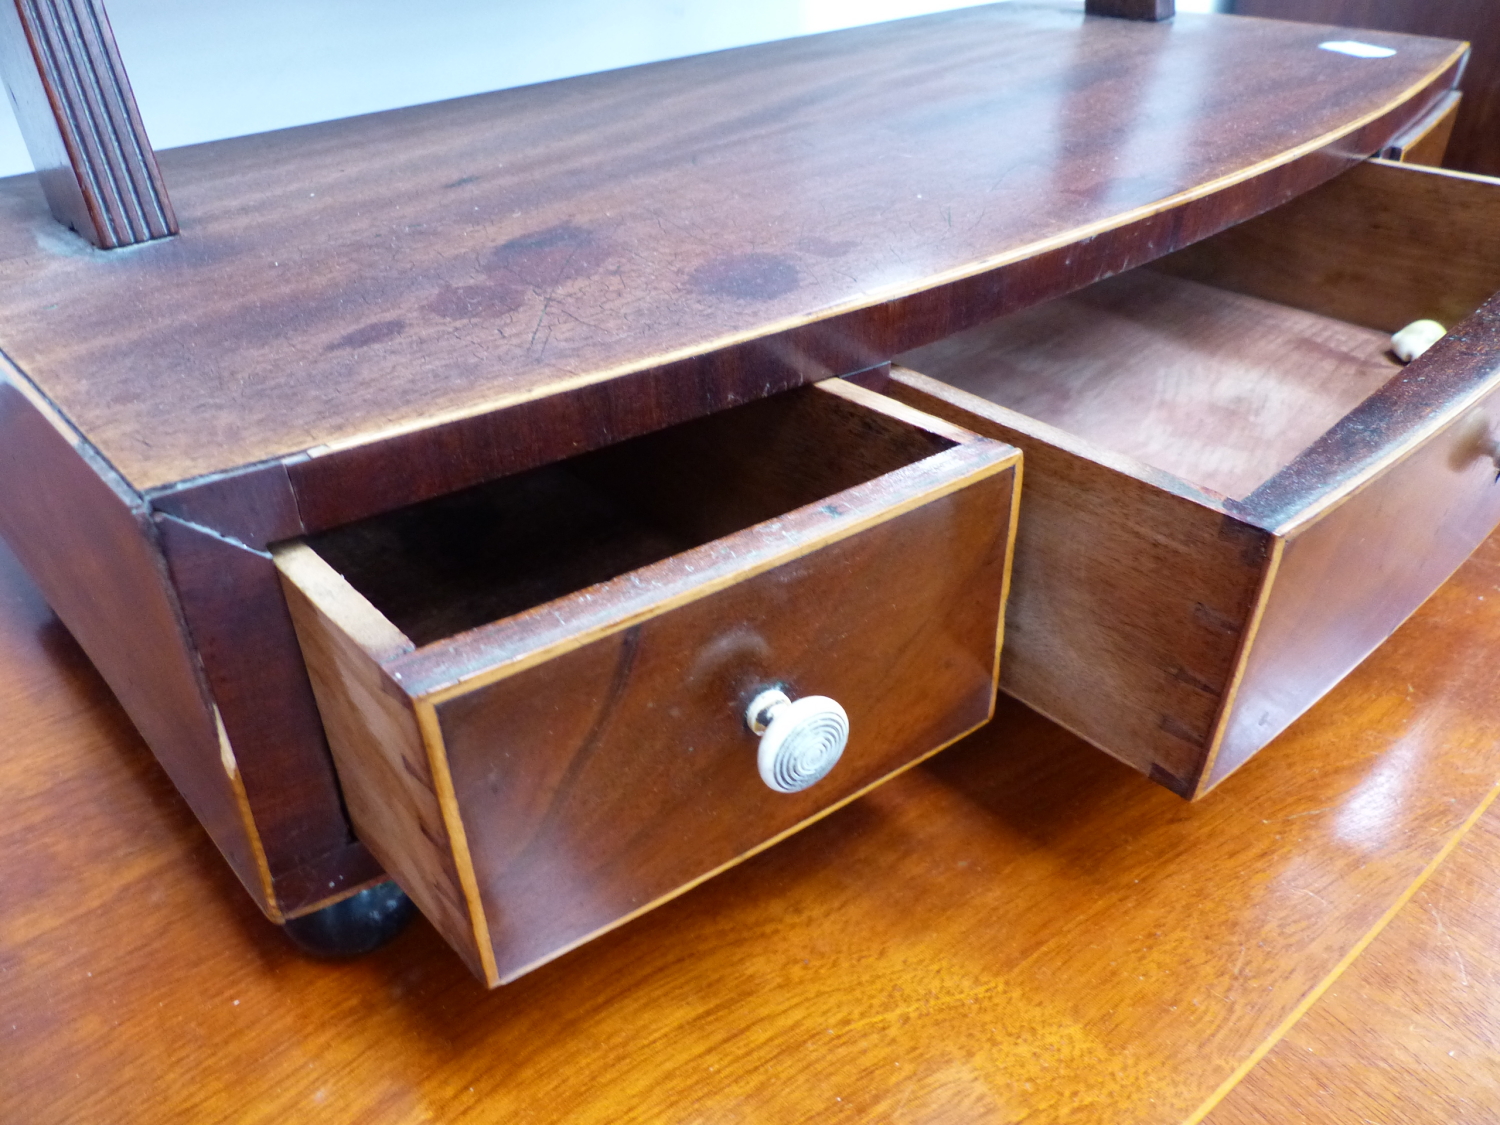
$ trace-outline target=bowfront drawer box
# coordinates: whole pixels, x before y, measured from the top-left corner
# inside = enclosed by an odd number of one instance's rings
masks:
[[[775,396],[566,461],[276,547],[274,551],[354,824],[361,838],[489,984],[506,981],[756,850],[986,722],[992,712],[1019,470],[1018,452],[838,380]]]
[[[904,355],[887,393],[1023,449],[1026,476],[1003,688],[1186,797],[1206,792],[1275,736],[1368,654],[1445,579],[1500,521],[1497,449],[1500,415],[1500,181],[1373,161],[1276,210],[1159,262]],[[1436,318],[1452,331],[1404,369],[1390,352],[1390,333],[1419,318]]]

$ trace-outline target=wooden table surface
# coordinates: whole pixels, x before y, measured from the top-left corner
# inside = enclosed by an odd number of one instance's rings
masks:
[[[1297,1121],[1398,1122],[1402,1125],[1479,1125],[1500,1120],[1500,919],[1500,810],[1491,809],[1368,949],[1208,1118],[1208,1125],[1277,1125]]]
[[[1299,1102],[1313,1121],[1341,1121],[1347,1085],[1383,1066],[1408,1068],[1411,1097],[1428,1073],[1460,1086],[1494,1079],[1457,1063],[1494,1039],[1493,1008],[1446,1015],[1472,982],[1491,983],[1493,921],[1464,915],[1463,899],[1493,902],[1496,820],[1482,819],[1500,780],[1495,643],[1500,637],[1500,537],[1487,544],[1398,634],[1291,730],[1203,802],[1188,804],[1016,705],[1003,703],[992,726],[781,845],[510,986],[487,994],[422,920],[371,957],[338,965],[304,959],[260,916],[88,664],[12,560],[0,550],[0,713],[7,719],[0,763],[0,1121],[9,1123],[370,1121],[642,1122],[981,1121],[1125,1123],[1198,1121],[1264,1053],[1270,1055],[1209,1119],[1216,1124],[1299,1118],[1264,1101],[1321,1079],[1333,1092]],[[1309,1079],[1310,1056],[1341,1037],[1364,1047]],[[1402,1028],[1460,1020],[1447,1037]]]

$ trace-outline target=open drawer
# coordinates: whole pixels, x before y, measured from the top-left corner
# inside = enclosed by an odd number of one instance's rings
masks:
[[[1017,451],[835,379],[274,548],[353,824],[367,846],[488,984],[502,983],[736,862],[984,723],[992,713],[1019,472]],[[746,719],[750,704],[770,689],[798,702],[770,714]],[[839,709],[806,696],[835,700],[847,721],[847,749],[819,781],[841,741]]]
[[[1026,476],[1003,689],[1186,797],[1204,793],[1250,757],[1360,662],[1451,573],[1500,520],[1495,430],[1500,406],[1500,181],[1372,161],[1275,211],[1155,264],[910,353],[884,389],[893,397],[1023,448]],[[1421,317],[1456,327],[1425,355],[1404,369],[1388,352],[1390,333]]]

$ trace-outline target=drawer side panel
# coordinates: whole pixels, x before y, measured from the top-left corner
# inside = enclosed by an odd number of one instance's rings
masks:
[[[1427,114],[1394,138],[1381,154],[1383,158],[1404,163],[1436,167],[1443,163],[1463,99],[1462,91],[1454,90],[1445,95]]]
[[[1000,686],[1011,695],[1184,796],[1192,793],[1207,757],[1222,701],[1228,691],[1268,557],[1269,535],[1165,487],[1171,478],[1148,482],[1020,429],[1029,419],[917,374],[900,369],[886,392],[921,409],[1023,449],[1026,485],[1017,534],[1014,589],[1007,612],[1007,641]]]
[[[1420,318],[1432,318],[1450,327],[1480,306],[1500,287],[1500,180],[1378,160],[1366,162],[1280,207],[1161,260],[1152,268],[1391,333]]]
[[[371,657],[314,604],[295,581],[283,580],[285,591],[339,775],[349,815],[363,843],[481,978],[489,977],[475,937],[470,911],[424,740],[411,703]]]

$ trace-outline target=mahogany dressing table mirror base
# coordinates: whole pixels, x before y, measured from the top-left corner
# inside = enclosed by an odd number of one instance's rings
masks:
[[[1004,595],[1017,459],[1005,446],[833,378],[880,386],[890,358],[1165,256],[1288,202],[1379,152],[1449,93],[1463,63],[1461,44],[1390,35],[1390,57],[1357,60],[1320,49],[1327,29],[1205,16],[1163,21],[1093,19],[1070,7],[998,4],[159,153],[182,233],[119,251],[92,251],[53,227],[31,177],[0,182],[0,340],[9,366],[0,393],[1,529],[102,672],[262,910],[278,921],[317,911],[385,877],[351,822],[307,663],[277,565],[283,545],[375,520],[709,418],[730,419],[762,398],[791,420],[795,466],[851,434],[880,434],[887,450],[863,479],[830,483],[872,529],[929,512],[932,528],[974,528],[951,543],[985,579],[941,588],[950,609],[970,590],[993,592],[960,620],[995,622]],[[404,882],[492,984],[505,975],[486,962],[477,919],[497,915],[457,841],[475,826],[423,727],[428,767],[387,757],[400,783],[365,809],[387,866],[405,862]],[[985,665],[972,636],[935,664],[939,703],[920,721],[881,720],[916,759],[985,719],[994,703],[958,672]],[[389,698],[396,639],[361,609],[350,643],[375,655],[369,699]],[[516,972],[598,928],[582,905],[577,926],[542,949],[518,942]],[[603,856],[535,877],[567,881],[587,900]],[[862,540],[807,523],[808,544],[847,542],[849,574],[860,574]],[[605,912],[617,920],[661,897],[655,881],[633,907],[629,891]],[[647,636],[627,608],[598,637]],[[394,841],[444,835],[450,840],[423,860]],[[1448,340],[1425,362],[1436,371],[1468,344]],[[634,672],[629,644],[611,659],[624,684]],[[741,506],[758,520],[772,512],[751,488]]]

